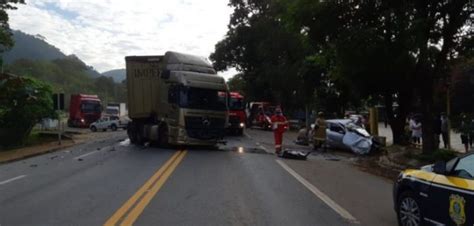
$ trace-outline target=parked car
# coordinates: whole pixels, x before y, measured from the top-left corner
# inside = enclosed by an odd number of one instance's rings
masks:
[[[398,220],[400,226],[415,225],[474,225],[474,154],[468,153],[463,156],[457,157],[447,162],[442,161],[432,165],[425,166],[418,170],[408,169],[401,172],[394,185],[393,195],[394,205]]]
[[[95,132],[99,130],[105,131],[108,129],[112,129],[110,130],[115,131],[119,128],[121,128],[126,129],[129,121],[126,118],[122,119],[116,116],[110,116],[108,117],[104,117],[92,123],[91,123],[90,127],[89,127],[91,131]]]

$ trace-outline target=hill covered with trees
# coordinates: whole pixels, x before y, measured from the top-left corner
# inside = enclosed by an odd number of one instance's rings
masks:
[[[61,92],[65,93],[67,98],[71,94],[79,93],[99,95],[102,100],[106,102],[118,101],[122,102],[126,101],[125,86],[123,83],[116,83],[112,78],[104,76],[85,63],[75,55],[71,55],[67,56],[54,46],[46,42],[44,38],[40,35],[29,35],[19,31],[13,31],[13,38],[15,41],[15,45],[10,51],[3,53],[2,57],[4,62],[4,71],[19,75],[37,78],[52,85],[54,92]]]

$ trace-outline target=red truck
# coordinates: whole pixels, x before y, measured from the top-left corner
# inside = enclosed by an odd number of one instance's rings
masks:
[[[249,105],[249,113],[250,111],[249,120],[249,127],[256,126],[261,128],[265,130],[271,130],[271,126],[272,124],[271,119],[270,119],[274,112],[276,107],[271,105],[269,102],[251,102]]]
[[[246,121],[246,117],[244,100],[244,96],[237,92],[230,92],[229,105],[229,125],[228,130],[235,133],[239,135],[242,135],[245,127]]]
[[[101,101],[97,95],[73,94],[70,100],[69,113],[68,126],[73,127],[78,127],[87,128],[92,123],[96,121],[101,118],[101,114],[102,110]]]

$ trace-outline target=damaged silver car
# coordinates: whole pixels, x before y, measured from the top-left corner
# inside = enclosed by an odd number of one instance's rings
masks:
[[[370,153],[370,151],[378,148],[379,144],[375,143],[373,137],[362,127],[357,125],[353,120],[349,119],[335,119],[333,120],[326,120],[326,140],[323,148],[329,147],[330,148],[337,148],[341,149],[350,150],[355,153],[363,155]],[[308,145],[313,142],[313,136],[315,127],[311,124],[311,129],[308,133],[305,129],[300,130],[298,137],[295,143],[301,145]]]

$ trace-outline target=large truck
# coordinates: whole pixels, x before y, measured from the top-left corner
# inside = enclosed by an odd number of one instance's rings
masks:
[[[96,121],[101,118],[102,106],[101,101],[97,95],[73,94],[70,100],[69,110],[68,127],[78,127],[87,128],[92,123]]]
[[[240,93],[236,92],[230,92],[229,99],[229,122],[228,131],[231,132],[235,133],[239,135],[243,135],[244,130],[246,122],[246,116],[244,98]]]
[[[131,120],[127,130],[131,143],[142,144],[146,142],[154,142],[161,146],[171,145],[196,145],[211,146],[223,141],[223,138],[228,121],[227,102],[227,94],[222,97],[222,93],[228,93],[224,78],[219,76],[205,58],[174,52],[166,52],[164,56],[129,56],[125,57],[127,82],[129,116]]]
[[[109,116],[123,117],[128,115],[128,112],[126,107],[126,103],[108,103],[106,108],[105,110],[105,114]]]

